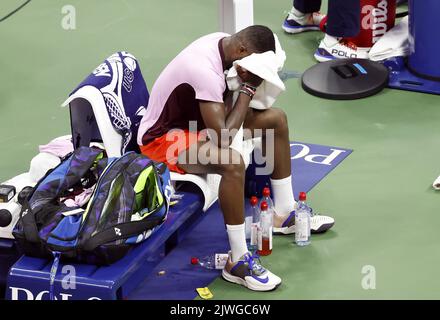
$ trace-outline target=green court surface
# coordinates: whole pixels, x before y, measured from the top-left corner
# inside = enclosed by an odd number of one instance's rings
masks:
[[[310,201],[315,211],[335,216],[336,224],[333,230],[323,235],[313,236],[311,246],[300,248],[293,245],[291,237],[276,237],[272,255],[263,259],[266,266],[284,280],[279,290],[268,293],[256,293],[218,279],[209,286],[216,299],[439,299],[440,196],[429,187],[440,172],[440,100],[438,96],[386,89],[376,96],[358,101],[330,101],[310,96],[301,89],[298,79],[289,79],[286,91],[276,103],[288,113],[292,140],[350,148],[355,151],[310,193]],[[71,90],[100,62],[117,50],[128,50],[139,59],[149,89],[164,66],[186,45],[197,37],[217,30],[217,0],[211,0],[147,0],[78,0],[66,1],[34,0],[14,16],[0,23],[1,58],[0,67],[0,181],[27,170],[31,158],[36,154],[37,146],[57,136],[69,133],[69,114],[59,107]],[[293,36],[284,34],[280,26],[291,5],[291,0],[255,0],[255,23],[268,25],[277,33],[288,57],[285,70],[302,71],[314,64],[313,53],[322,35],[318,31]],[[63,30],[62,25],[62,7],[68,3],[76,7],[76,30]],[[376,273],[376,289],[366,290],[362,288],[363,266],[374,266]],[[0,17],[21,3],[17,0],[1,0]]]

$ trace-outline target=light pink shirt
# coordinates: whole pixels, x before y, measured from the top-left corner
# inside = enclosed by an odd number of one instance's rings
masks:
[[[200,116],[199,100],[218,102],[223,102],[223,95],[226,89],[226,85],[222,59],[219,47],[220,40],[230,35],[225,33],[213,33],[198,39],[189,45],[166,66],[156,81],[151,91],[148,106],[140,124],[137,141],[139,145],[145,144],[166,133],[171,129],[176,128],[184,129],[190,120],[203,121]]]

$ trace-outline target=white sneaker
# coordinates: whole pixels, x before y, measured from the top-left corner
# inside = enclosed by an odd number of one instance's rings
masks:
[[[222,272],[222,277],[227,281],[245,286],[246,287],[251,290],[258,291],[270,291],[276,289],[281,283],[281,279],[277,276],[261,266],[258,256],[254,256],[248,252],[241,257],[236,263],[232,263],[231,253],[225,267]]]
[[[288,217],[284,218],[275,214],[274,219],[273,234],[282,234],[286,235],[295,233],[295,211],[292,211]],[[313,214],[310,219],[311,227],[311,233],[313,234],[322,233],[328,230],[334,226],[335,222],[334,218],[328,216]]]
[[[288,33],[294,34],[299,33],[306,31],[313,31],[320,30],[320,24],[322,20],[325,16],[319,12],[310,13],[306,14],[300,12],[293,7],[284,21],[282,28]]]
[[[349,58],[368,59],[368,51],[360,49],[353,43],[343,38],[337,38],[327,34],[324,38],[320,43],[318,48],[315,52],[314,56],[317,61],[322,62],[329,61],[335,59],[345,59]]]
[[[334,226],[335,222],[334,218],[328,216],[320,215],[313,215],[311,218],[311,233],[313,234],[322,233],[328,230]]]

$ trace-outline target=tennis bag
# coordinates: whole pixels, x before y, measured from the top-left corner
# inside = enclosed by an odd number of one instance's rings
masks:
[[[103,150],[89,147],[80,147],[37,183],[33,191],[24,202],[19,220],[14,231],[14,235],[24,253],[30,256],[50,258],[56,256],[64,260],[103,265],[111,264],[124,256],[134,244],[144,241],[161,226],[168,215],[170,188],[169,172],[166,165],[156,163],[144,156],[131,151],[118,158],[105,158]],[[93,190],[89,201],[82,206],[67,206],[65,198],[71,198],[88,188]]]

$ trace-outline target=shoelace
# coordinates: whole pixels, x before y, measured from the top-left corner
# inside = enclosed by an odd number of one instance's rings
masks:
[[[254,255],[248,254],[247,254],[244,261],[249,264],[248,265],[250,270],[259,272],[261,274],[265,272],[266,270],[262,265],[261,267],[260,259],[259,255],[255,254]],[[257,262],[254,260],[258,260],[258,262]]]

